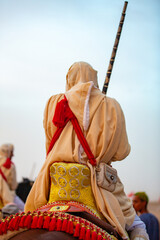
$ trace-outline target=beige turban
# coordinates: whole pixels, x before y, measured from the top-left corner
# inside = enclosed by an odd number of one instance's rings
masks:
[[[0,156],[4,156],[8,158],[12,155],[11,154],[14,150],[14,146],[11,144],[3,144],[0,148]]]

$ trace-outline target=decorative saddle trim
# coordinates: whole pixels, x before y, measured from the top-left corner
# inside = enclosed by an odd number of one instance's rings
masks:
[[[62,212],[70,212],[68,213],[75,212],[83,212],[83,211],[87,212],[92,215],[93,215],[98,218],[101,219],[95,212],[94,210],[90,208],[90,207],[78,202],[74,201],[59,201],[52,203],[48,203],[45,205],[37,209],[39,211],[43,211],[41,212],[45,211]]]
[[[37,229],[35,228],[42,229],[46,229],[50,231],[61,231],[66,232],[81,240],[117,240],[117,238],[103,230],[103,229],[99,227],[87,220],[76,216],[65,213],[55,212],[44,212],[38,211],[30,212],[30,211],[26,213],[17,213],[16,215],[12,215],[0,221],[0,235],[6,235],[4,239],[10,239],[8,238],[7,237],[7,231],[17,231],[21,229]]]

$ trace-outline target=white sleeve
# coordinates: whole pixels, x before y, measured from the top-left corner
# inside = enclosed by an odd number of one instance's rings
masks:
[[[131,231],[136,228],[146,229],[146,226],[144,222],[139,218],[137,214],[136,214],[133,224],[129,226],[127,225],[126,224],[126,229],[127,231]]]
[[[131,226],[126,225],[126,230],[130,233],[129,236],[130,234],[130,239],[133,240],[149,240],[149,237],[146,231],[146,226],[142,220],[136,215],[134,221],[132,225],[129,225]]]

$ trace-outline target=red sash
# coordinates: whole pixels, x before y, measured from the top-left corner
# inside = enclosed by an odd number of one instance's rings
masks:
[[[10,168],[13,163],[10,158],[7,158],[4,164],[3,163],[3,167],[4,167],[8,169]]]
[[[7,182],[7,180],[4,174],[1,169],[0,167],[0,174],[5,181]]]
[[[53,123],[57,128],[57,129],[51,141],[47,154],[47,156],[52,149],[55,143],[59,137],[61,133],[69,120],[72,124],[79,140],[84,150],[85,151],[90,163],[94,166],[96,165],[96,161],[91,151],[87,141],[80,127],[77,119],[73,112],[71,110],[68,104],[68,102],[66,97],[64,94],[64,99],[63,99],[59,102],[58,102],[56,107],[54,116],[52,121]]]

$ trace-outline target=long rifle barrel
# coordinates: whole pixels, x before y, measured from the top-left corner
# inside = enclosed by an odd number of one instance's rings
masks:
[[[114,63],[117,50],[121,34],[124,21],[125,17],[125,14],[128,2],[126,1],[125,1],[121,17],[117,33],[116,38],[114,44],[113,50],[112,51],[111,58],[109,63],[108,70],[106,75],[104,84],[103,88],[102,93],[106,94],[107,92],[108,87],[112,71]]]

